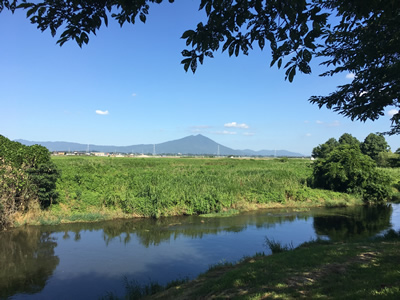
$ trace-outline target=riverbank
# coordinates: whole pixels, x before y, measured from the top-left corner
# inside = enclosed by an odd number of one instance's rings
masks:
[[[125,213],[120,209],[111,209],[93,207],[88,210],[82,212],[78,211],[69,211],[68,206],[62,205],[55,205],[47,210],[35,209],[26,214],[18,214],[15,218],[14,228],[24,225],[54,225],[84,222],[96,222],[112,220],[138,218],[150,218],[146,216]],[[288,209],[294,209],[300,211],[306,210],[314,208],[325,207],[332,208],[337,207],[358,206],[363,205],[362,200],[355,198],[351,199],[337,199],[325,202],[321,200],[319,203],[305,202],[301,203],[289,200],[284,203],[271,203],[265,204],[241,202],[231,208],[224,209],[218,212],[202,214],[199,214],[200,217],[208,218],[213,217],[227,217],[235,215],[241,212],[252,211],[267,209],[275,210]],[[185,212],[160,216],[162,217],[185,216]]]
[[[400,299],[400,293],[400,237],[400,233],[391,230],[383,237],[355,242],[335,243],[319,240],[306,243],[295,249],[288,247],[285,251],[268,256],[260,254],[244,259],[237,264],[223,263],[212,267],[208,271],[192,281],[184,283],[177,281],[172,283],[173,287],[146,297],[146,299],[263,299],[267,298],[284,299],[304,298],[311,299],[318,298],[341,299]],[[137,286],[133,289],[138,296],[138,291],[142,291],[142,295],[146,293],[144,288]],[[146,292],[151,294],[152,290],[149,285]],[[161,288],[153,284],[154,291]],[[104,299],[111,299],[114,295],[110,295]]]
[[[244,160],[223,158],[193,159],[147,158],[59,157],[53,157],[54,162],[61,172],[61,177],[57,182],[58,200],[44,210],[38,209],[30,209],[28,214],[16,215],[15,226],[24,224],[45,225],[75,222],[90,222],[123,218],[146,217],[157,218],[167,216],[215,214],[225,214],[234,211],[245,211],[269,208],[301,208],[325,206],[329,207],[361,205],[362,201],[358,196],[318,189],[313,189],[307,186],[307,181],[312,173],[311,161],[304,159],[248,159]]]

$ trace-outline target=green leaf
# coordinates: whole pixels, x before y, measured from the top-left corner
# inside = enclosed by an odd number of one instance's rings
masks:
[[[196,59],[192,59],[191,63],[190,64],[191,69],[193,73],[195,73],[197,68],[197,61]]]
[[[240,46],[241,45],[237,44],[235,50],[235,56],[237,57],[239,54]]]
[[[231,43],[229,47],[228,54],[229,52],[229,56],[232,56],[235,48],[235,43]]]
[[[88,44],[89,39],[88,35],[84,32],[82,32],[81,35],[81,41],[86,44]]]
[[[258,42],[260,49],[263,49],[265,45],[265,39],[264,38],[260,38],[259,37]]]
[[[202,54],[199,56],[199,60],[200,64],[203,64],[204,56],[204,54]]]
[[[185,65],[184,66],[184,70],[187,72],[190,65],[191,59],[192,58],[187,58],[183,60],[182,59],[181,64]]]
[[[146,15],[144,13],[140,13],[139,17],[142,22],[145,23],[146,21]]]
[[[191,56],[191,52],[187,50],[184,50],[180,53],[184,56],[187,57]]]
[[[272,67],[274,65],[277,60],[278,59],[273,57],[272,62],[271,60],[270,67]]]
[[[212,3],[210,2],[208,2],[205,8],[207,16],[209,16],[212,8]]]
[[[33,7],[27,11],[26,16],[28,19],[32,14],[36,13],[36,12],[38,8],[37,7]]]
[[[191,36],[195,34],[195,31],[192,30],[188,30],[186,31],[182,34],[181,38],[184,39],[189,38],[187,37]]]
[[[294,77],[296,73],[296,68],[293,66],[289,74],[289,78],[288,76],[289,82],[292,82]]]
[[[304,49],[303,52],[303,58],[307,63],[310,62],[312,57],[311,52],[306,49]]]
[[[104,22],[106,26],[107,28],[108,26],[108,19],[107,14],[104,14],[103,16]]]

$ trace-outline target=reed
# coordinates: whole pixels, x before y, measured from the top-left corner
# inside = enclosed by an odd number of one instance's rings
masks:
[[[350,205],[357,203],[361,200],[355,196],[307,187],[307,179],[312,173],[310,160],[294,159],[285,160],[261,159],[248,160],[208,158],[204,159],[156,158],[112,158],[90,157],[56,157],[52,159],[61,171],[62,176],[57,183],[57,191],[59,195],[58,204],[53,204],[49,210],[59,214],[61,206],[66,215],[84,214],[101,209],[111,215],[115,212],[121,212],[125,215],[156,218],[164,216],[220,213],[260,207],[295,206]]]

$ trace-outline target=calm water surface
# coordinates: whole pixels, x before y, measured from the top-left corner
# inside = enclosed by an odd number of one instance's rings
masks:
[[[264,244],[265,237],[284,243],[291,243],[295,246],[317,237],[335,240],[346,240],[377,235],[391,228],[400,231],[400,204],[393,204],[379,209],[362,207],[334,209],[314,209],[302,212],[290,210],[270,210],[245,213],[233,217],[217,218],[185,217],[167,218],[156,220],[123,220],[86,224],[73,224],[54,226],[32,226],[0,233],[0,299],[97,299],[110,291],[122,296],[124,292],[123,277],[142,283],[147,283],[151,280],[163,284],[174,279],[187,277],[192,278],[207,270],[210,265],[225,261],[236,261],[247,255],[253,255],[257,252],[270,253]]]

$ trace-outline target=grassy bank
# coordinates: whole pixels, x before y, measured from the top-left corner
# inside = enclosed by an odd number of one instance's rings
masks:
[[[319,189],[314,189],[307,186],[307,180],[312,172],[312,162],[306,159],[271,159],[185,158],[118,158],[96,157],[52,157],[53,161],[61,171],[61,177],[57,182],[58,200],[45,210],[31,209],[28,214],[16,216],[15,224],[54,224],[83,221],[83,222],[120,218],[143,217],[156,217],[182,215],[225,213],[231,211],[251,210],[264,208],[335,206],[345,206],[363,204],[359,196]],[[393,183],[395,201],[400,198],[399,183]],[[398,169],[384,169],[394,179],[398,174]]]
[[[58,200],[45,211],[16,219],[18,223],[55,224],[69,222],[136,217],[157,217],[165,216],[221,213],[238,210],[240,211],[261,208],[327,206],[339,206],[360,204],[361,200],[355,196],[307,187],[307,179],[311,174],[311,161],[304,159],[291,159],[287,160],[271,159],[219,159],[139,158],[61,157],[52,157],[62,174],[57,183]]]
[[[141,290],[143,295],[155,293],[145,299],[263,299],[267,298],[284,299],[304,298],[309,299],[321,298],[336,299],[400,299],[400,293],[400,232],[396,233],[392,231],[387,236],[372,240],[344,243],[333,243],[325,241],[317,241],[304,244],[297,248],[268,256],[262,254],[249,258],[245,258],[237,264],[226,263],[211,267],[209,271],[190,282],[179,283],[163,291],[161,287],[153,284],[157,289],[152,290],[150,286],[145,289],[136,287],[136,291]],[[127,293],[126,299],[135,299],[140,298],[140,293],[132,294]],[[106,299],[116,299],[116,297],[106,297]]]

